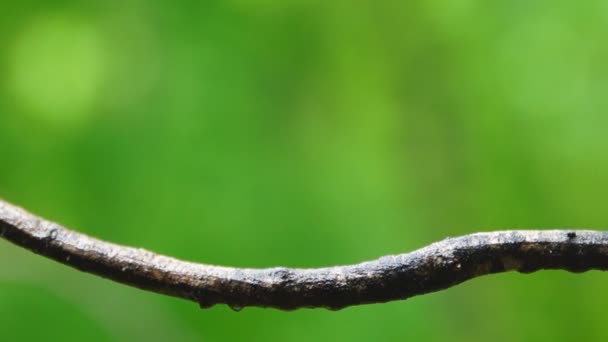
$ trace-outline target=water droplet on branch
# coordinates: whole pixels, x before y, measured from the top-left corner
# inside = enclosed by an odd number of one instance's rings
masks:
[[[237,312],[241,311],[244,307],[240,305],[236,304],[229,304],[229,306],[233,311]]]

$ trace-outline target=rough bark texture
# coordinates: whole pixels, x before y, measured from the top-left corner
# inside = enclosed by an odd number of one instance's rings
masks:
[[[384,256],[379,259],[354,265],[311,269],[294,269],[281,267],[262,269],[232,268],[188,262],[150,252],[143,249],[127,247],[106,242],[73,231],[33,215],[22,209],[0,200],[0,236],[29,250],[80,270],[143,289],[195,301],[204,308],[223,303],[236,310],[248,306],[271,307],[288,310],[304,307],[321,307],[339,309],[353,305],[385,302],[441,290],[482,275],[513,270],[524,273],[545,269],[561,269],[573,272],[608,269],[608,232],[584,230],[548,230],[502,231],[479,233],[444,240],[406,254]]]

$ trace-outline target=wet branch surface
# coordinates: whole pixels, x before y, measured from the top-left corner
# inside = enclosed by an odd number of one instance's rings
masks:
[[[482,275],[510,271],[528,273],[543,269],[561,269],[573,272],[608,269],[608,232],[584,230],[520,230],[479,233],[446,239],[406,254],[384,256],[376,260],[352,265],[310,269],[301,269],[278,267],[262,269],[235,268],[193,263],[153,253],[143,249],[123,246],[92,238],[31,214],[0,199],[0,236],[31,251],[77,269],[142,289],[191,300],[206,308],[218,304],[226,304],[236,310],[247,306],[270,307],[286,310],[308,307],[324,307],[330,309],[339,309],[354,305],[392,301],[441,290]]]

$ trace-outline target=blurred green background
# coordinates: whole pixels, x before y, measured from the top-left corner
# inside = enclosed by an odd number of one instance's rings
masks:
[[[476,1],[472,0],[380,1],[227,0],[223,1],[106,1],[27,1],[3,3],[0,22],[0,196],[45,217],[103,239],[199,262],[250,267],[286,266],[311,267],[351,263],[415,249],[441,238],[479,231],[517,228],[606,227],[605,191],[608,187],[608,93],[607,1]],[[305,309],[292,312],[248,308],[236,314],[223,305],[201,311],[196,304],[137,290],[70,269],[0,240],[0,315],[2,340],[128,341],[319,340],[371,341],[405,339],[471,341],[599,340],[608,337],[604,322],[608,275],[597,271],[577,275],[555,270],[528,275],[502,274],[473,280],[447,291],[398,302],[349,308],[338,312]]]

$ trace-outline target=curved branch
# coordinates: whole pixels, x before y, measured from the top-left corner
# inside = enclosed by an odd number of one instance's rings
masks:
[[[584,230],[552,230],[502,231],[472,234],[444,240],[406,254],[386,256],[376,260],[353,265],[311,269],[294,269],[281,267],[262,269],[232,268],[187,262],[136,248],[127,247],[102,241],[68,229],[33,215],[22,209],[0,200],[0,236],[29,250],[75,268],[139,288],[198,302],[204,308],[223,303],[237,310],[246,306],[272,307],[287,310],[303,307],[321,307],[339,309],[353,305],[385,302],[441,290],[482,275],[513,270],[524,273],[545,269],[562,269],[573,272],[608,269],[608,232]]]

